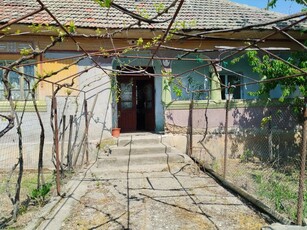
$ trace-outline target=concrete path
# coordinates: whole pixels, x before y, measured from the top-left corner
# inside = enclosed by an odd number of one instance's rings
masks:
[[[267,224],[265,220],[238,198],[223,188],[209,176],[199,170],[196,165],[189,164],[171,164],[163,168],[153,165],[145,167],[122,167],[117,170],[107,170],[100,167],[96,164],[88,168],[70,183],[65,198],[56,200],[41,213],[41,217],[35,220],[29,225],[28,229],[144,229],[157,229],[258,229]]]

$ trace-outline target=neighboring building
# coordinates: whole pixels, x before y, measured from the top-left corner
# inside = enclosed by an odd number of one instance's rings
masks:
[[[113,7],[109,9],[101,7],[93,0],[74,0],[66,1],[44,0],[44,4],[63,25],[73,25],[77,28],[73,35],[77,45],[68,37],[35,60],[38,64],[20,67],[19,71],[32,75],[36,73],[43,74],[60,69],[76,60],[78,54],[83,54],[81,48],[87,51],[100,66],[88,70],[75,79],[73,87],[87,91],[84,97],[89,98],[90,106],[93,101],[93,95],[100,94],[94,112],[94,120],[91,124],[90,139],[95,140],[100,137],[102,128],[107,131],[103,135],[107,137],[118,116],[118,124],[122,131],[145,131],[163,132],[166,128],[168,132],[182,132],[181,128],[187,127],[190,95],[187,91],[180,95],[167,90],[167,83],[162,76],[163,71],[170,71],[174,74],[182,74],[182,84],[191,90],[214,89],[211,93],[205,92],[194,95],[194,98],[199,100],[196,106],[199,117],[194,119],[195,127],[201,129],[205,127],[203,116],[205,105],[209,96],[210,121],[209,128],[216,129],[224,122],[225,94],[224,90],[215,90],[221,87],[217,82],[219,77],[224,84],[242,84],[234,89],[234,103],[239,109],[238,114],[244,115],[244,108],[251,104],[249,92],[257,90],[257,85],[248,85],[254,80],[259,80],[259,76],[253,73],[245,59],[234,65],[228,64],[227,68],[242,75],[237,75],[224,69],[217,75],[210,65],[209,60],[222,58],[232,53],[231,47],[245,47],[247,41],[257,40],[274,32],[271,25],[265,25],[286,16],[285,15],[231,2],[226,0],[186,0],[176,20],[176,32],[194,33],[198,32],[203,35],[187,39],[180,39],[180,35],[175,36],[170,40],[162,45],[152,61],[148,61],[155,51],[155,46],[145,49],[128,51],[118,57],[114,54],[107,58],[93,54],[100,50],[124,49],[132,45],[137,45],[139,37],[144,40],[143,44],[160,35],[166,30],[178,5],[171,7],[166,15],[156,18],[149,24],[134,18]],[[44,49],[51,41],[50,37],[56,23],[46,12],[43,11],[11,25],[0,33],[0,65],[4,65],[19,58],[21,48]],[[0,4],[0,25],[13,21],[40,8],[39,3],[33,0],[26,1],[18,0],[3,0]],[[172,4],[171,0],[164,1],[156,0],[149,1],[113,0],[114,3],[143,16],[148,19]],[[110,80],[106,73],[120,69],[129,71],[133,68],[148,66],[148,76],[134,73],[117,76],[122,94],[117,108],[111,106],[110,93]],[[276,55],[288,55],[290,50],[298,50],[302,47],[277,33],[258,45],[275,50]],[[76,74],[93,66],[93,60],[86,58],[48,80],[54,82],[69,83],[70,79],[59,81],[69,75]],[[45,118],[49,123],[51,84],[42,81],[38,88],[37,100],[41,110],[45,112]],[[27,92],[24,82],[18,74],[12,72],[9,77],[14,88],[13,97],[18,100],[24,100]],[[302,25],[296,25],[287,32],[300,41],[307,39],[306,33],[301,33]],[[8,107],[3,95],[3,86],[0,82],[0,112],[6,112]],[[273,24],[280,28],[290,25],[294,19]],[[238,117],[232,117],[228,126],[237,126]],[[271,93],[272,98],[279,98],[279,89]],[[67,93],[63,88],[57,95],[64,98]],[[176,51],[180,48],[185,49],[193,49],[197,52]],[[48,24],[49,28],[33,26],[33,25]],[[114,33],[112,41],[106,34]],[[29,102],[28,111],[34,111]],[[257,27],[249,27],[255,24],[264,24]],[[77,96],[79,92],[73,92],[73,96]],[[35,80],[29,79],[32,85]],[[72,105],[72,111],[76,108]],[[250,78],[241,77],[244,75]]]

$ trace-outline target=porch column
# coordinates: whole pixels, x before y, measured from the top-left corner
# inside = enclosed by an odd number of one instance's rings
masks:
[[[171,92],[171,86],[170,88],[168,80],[167,78],[162,76],[162,102],[165,107],[167,107],[168,104],[171,103],[172,99]],[[171,69],[169,66],[168,68],[164,67],[164,69],[166,72],[170,72],[171,74]]]
[[[211,80],[212,78],[211,85],[211,100],[219,100],[223,99],[221,97],[221,89],[220,89],[221,87],[219,82],[219,78],[218,73],[217,75],[215,71],[214,70],[211,74]]]
[[[166,78],[162,78],[162,103],[166,106],[172,101],[171,90],[170,86],[169,86]]]

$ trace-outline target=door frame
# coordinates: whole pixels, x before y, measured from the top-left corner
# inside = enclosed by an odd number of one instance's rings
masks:
[[[128,109],[126,112],[130,113],[127,115],[123,109],[122,111],[121,104],[121,97],[119,97],[119,100],[117,106],[117,115],[115,119],[117,118],[117,123],[119,128],[121,128],[122,132],[132,132],[145,131],[154,132],[156,127],[155,108],[156,99],[155,96],[155,84],[154,77],[152,77],[148,75],[127,74],[122,74],[117,76],[118,87],[121,87],[121,82],[127,82],[132,80],[132,109]],[[145,121],[145,130],[138,130],[137,125],[137,115],[136,100],[137,102],[136,93],[137,95],[136,82],[139,81],[149,81],[152,86],[152,107],[150,111],[150,116],[149,121]],[[125,121],[127,122],[131,122],[129,127],[128,128],[124,125],[123,127],[123,125]],[[153,72],[153,68],[151,68],[152,70]]]

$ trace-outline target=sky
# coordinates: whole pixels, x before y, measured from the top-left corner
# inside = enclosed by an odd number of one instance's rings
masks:
[[[279,0],[277,3],[275,8],[269,10],[287,14],[292,14],[300,12],[302,8],[302,6],[292,1],[288,0]],[[253,6],[255,6],[259,8],[265,8],[267,4],[268,0],[231,0],[231,1],[248,5]]]

